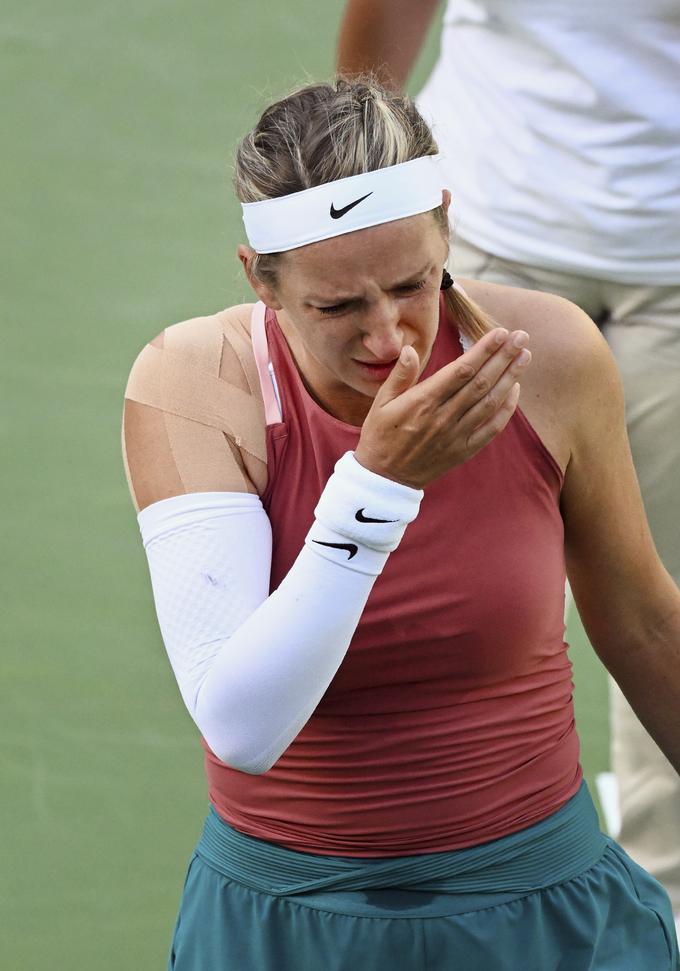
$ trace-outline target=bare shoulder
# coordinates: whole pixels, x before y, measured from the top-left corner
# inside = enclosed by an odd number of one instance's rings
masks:
[[[245,303],[208,316],[197,317],[169,326],[144,347],[133,364],[125,392],[123,442],[129,485],[138,508],[174,495],[201,491],[260,492],[266,483],[266,437],[260,388],[250,338],[251,305]]]
[[[218,374],[223,367],[224,343],[241,346],[246,354],[250,343],[250,316],[253,305],[245,304],[229,308],[215,314],[193,318],[166,327],[144,346],[133,363],[124,397],[136,400],[135,396],[148,381],[155,383],[168,360],[172,360],[178,370],[203,370]],[[222,375],[228,379],[231,375]]]
[[[590,317],[575,304],[564,298],[554,294],[478,281],[466,280],[461,282],[465,290],[499,325],[511,329],[522,329],[529,333],[533,351],[545,358],[545,362],[569,367],[570,363],[578,363],[601,350],[607,351],[606,344],[597,327]]]
[[[463,285],[467,293],[501,326],[511,329],[524,329],[532,339],[530,345],[536,368],[531,369],[549,373],[551,383],[564,384],[573,389],[573,381],[589,380],[598,373],[617,370],[605,340],[593,320],[575,304],[564,298],[553,294],[477,281],[465,280]]]
[[[594,409],[606,410],[608,399],[620,397],[620,384],[617,367],[605,341],[596,325],[587,314],[569,300],[553,294],[465,279],[461,284],[469,296],[500,325],[510,330],[523,328],[529,335],[532,361],[522,382],[521,407],[559,460],[560,465],[565,469],[581,429],[595,418]]]

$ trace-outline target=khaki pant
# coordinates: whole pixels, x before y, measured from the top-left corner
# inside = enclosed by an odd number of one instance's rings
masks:
[[[649,523],[661,558],[676,582],[680,584],[680,286],[657,287],[607,282],[519,264],[484,252],[454,237],[450,262],[455,275],[556,293],[579,305],[600,327],[618,363],[625,390],[628,433]],[[680,779],[637,719],[618,687],[611,681],[612,766],[619,785],[622,825],[619,840],[629,854],[666,886],[676,913],[680,912]]]

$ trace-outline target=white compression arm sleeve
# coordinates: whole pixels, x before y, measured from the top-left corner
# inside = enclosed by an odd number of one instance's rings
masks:
[[[307,722],[343,660],[377,575],[418,511],[423,493],[369,472],[348,452],[338,463],[321,496],[305,545],[278,589],[269,595],[272,529],[258,497],[239,493],[197,493],[170,498],[149,506],[139,514],[161,632],[184,702],[210,747],[221,760],[242,771],[259,774],[272,766]]]

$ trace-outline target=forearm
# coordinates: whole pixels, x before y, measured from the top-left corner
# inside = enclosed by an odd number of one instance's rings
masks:
[[[654,608],[639,612],[637,623],[631,616],[628,636],[624,635],[618,644],[613,644],[606,637],[598,653],[627,698],[641,722],[674,767],[680,774],[680,592],[667,574],[661,591],[656,590],[653,600]]]
[[[253,775],[267,771],[296,737],[312,715],[344,659],[376,577],[345,569],[339,562],[333,564],[305,546],[286,579],[220,647],[197,693],[191,714],[212,750],[228,765]]]
[[[271,533],[267,517],[257,496],[219,493],[176,497],[141,512],[140,517],[161,631],[185,704],[212,750],[226,763],[245,772],[264,773],[281,755],[310,718],[344,658],[376,578],[417,511],[423,493],[376,476],[353,461],[340,463],[321,496],[304,548],[277,590],[269,595]],[[366,520],[354,515],[364,506],[382,518]]]
[[[420,50],[440,0],[348,0],[339,35],[337,64],[338,72],[347,75],[373,73],[388,87],[398,91],[403,88]]]

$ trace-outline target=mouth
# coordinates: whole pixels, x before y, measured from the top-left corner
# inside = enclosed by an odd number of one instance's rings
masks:
[[[389,375],[397,362],[398,356],[390,360],[379,362],[365,362],[357,359],[353,359],[355,364],[360,368],[365,377],[373,380],[380,381],[385,380]]]

